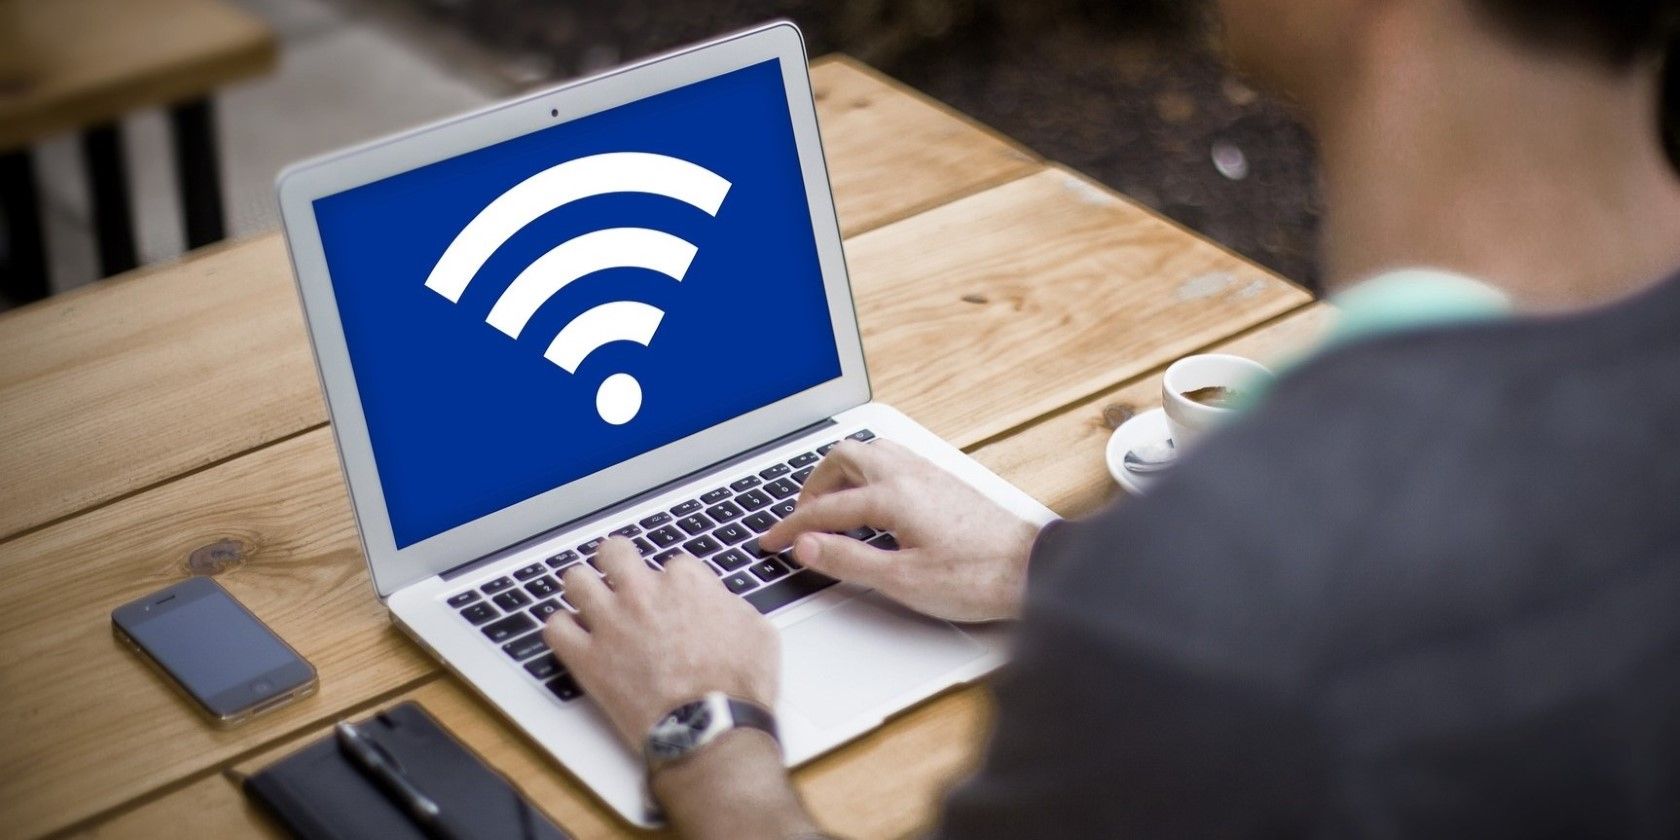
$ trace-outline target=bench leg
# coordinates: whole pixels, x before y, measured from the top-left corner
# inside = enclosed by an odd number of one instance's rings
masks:
[[[130,202],[130,192],[123,155],[120,126],[114,122],[87,129],[82,136],[82,149],[88,175],[102,276],[110,276],[134,268],[137,264],[136,249]]]
[[[38,190],[31,154],[26,148],[0,154],[0,212],[4,218],[4,258],[0,293],[19,305],[43,298],[49,294]]]
[[[225,221],[219,171],[219,162],[214,127],[214,114],[211,100],[207,98],[174,106],[170,112],[175,158],[183,209],[187,248],[193,249],[221,240],[225,235]]]

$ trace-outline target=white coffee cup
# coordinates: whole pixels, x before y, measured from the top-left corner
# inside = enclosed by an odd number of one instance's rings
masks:
[[[1241,395],[1263,385],[1272,375],[1271,371],[1259,363],[1243,357],[1225,354],[1200,354],[1182,358],[1168,368],[1162,379],[1162,403],[1174,448],[1181,452],[1193,444],[1207,431],[1230,419],[1237,411],[1233,408],[1207,405],[1188,398],[1185,393],[1208,387],[1225,387]]]

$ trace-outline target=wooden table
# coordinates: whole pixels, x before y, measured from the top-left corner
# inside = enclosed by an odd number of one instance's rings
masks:
[[[332,721],[413,697],[518,784],[562,825],[583,838],[631,833],[574,781],[390,625],[369,586],[281,242],[274,234],[199,252],[178,263],[106,282],[0,317],[0,759],[0,810],[11,837],[82,831],[113,836],[235,836],[276,832],[240,795],[234,779],[321,734]],[[845,58],[828,58],[813,69],[820,116],[875,392],[1067,516],[1089,511],[1117,494],[1102,465],[1106,407],[1153,405],[1160,369],[1179,355],[1216,346],[1267,359],[1308,345],[1326,319],[1307,293]],[[213,574],[320,669],[319,695],[229,732],[212,729],[110,636],[111,608],[191,573]],[[824,824],[845,835],[901,836],[930,822],[944,789],[974,764],[988,721],[986,692],[977,686],[936,697],[794,774],[801,791]]]
[[[260,19],[220,0],[0,0],[0,201],[10,222],[13,253],[2,291],[22,302],[46,296],[47,288],[38,191],[29,145],[56,133],[80,130],[103,275],[133,269],[137,256],[119,119],[135,110],[168,107],[187,247],[194,248],[223,239],[225,227],[211,94],[221,86],[269,71],[278,54],[274,35]]]

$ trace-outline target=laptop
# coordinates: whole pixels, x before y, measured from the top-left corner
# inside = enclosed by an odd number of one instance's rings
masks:
[[[694,554],[781,631],[784,683],[778,711],[786,760],[795,766],[866,732],[914,703],[992,671],[1005,657],[1000,627],[957,626],[912,614],[876,593],[830,579],[759,547],[756,536],[795,508],[801,484],[836,441],[892,439],[939,464],[1022,517],[1047,523],[1053,513],[904,415],[872,399],[799,31],[782,21],[290,167],[277,180],[284,230],[373,587],[395,623],[632,824],[656,825],[639,755],[625,746],[538,634],[543,621],[569,607],[559,572],[590,559],[608,535],[628,536],[656,570],[679,550]],[[893,535],[863,528],[850,536],[892,551]]]

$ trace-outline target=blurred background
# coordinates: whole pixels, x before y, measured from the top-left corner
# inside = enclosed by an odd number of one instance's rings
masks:
[[[245,236],[277,226],[271,190],[274,174],[289,162],[768,19],[788,17],[802,26],[812,56],[842,50],[1055,160],[1064,163],[1297,282],[1317,287],[1314,245],[1318,213],[1310,144],[1285,107],[1258,93],[1222,67],[1203,5],[1189,0],[388,0],[226,0],[265,21],[278,41],[278,63],[270,73],[216,91],[216,125],[229,236]],[[70,133],[33,144],[51,289],[62,292],[100,276],[86,174],[77,138]],[[165,114],[140,110],[122,119],[121,143],[129,168],[139,262],[152,264],[183,252],[183,228]]]

